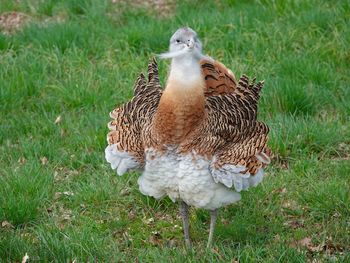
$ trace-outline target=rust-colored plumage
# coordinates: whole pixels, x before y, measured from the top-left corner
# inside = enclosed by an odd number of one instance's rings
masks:
[[[203,89],[204,85],[204,81],[200,81],[192,88],[182,89],[178,89],[181,84],[172,82],[167,84],[167,89],[164,91],[160,101],[154,121],[154,131],[157,135],[158,141],[158,145],[151,145],[156,148],[162,147],[164,145],[178,145],[185,139],[186,139],[194,127],[198,126],[201,122],[205,113],[205,103]]]

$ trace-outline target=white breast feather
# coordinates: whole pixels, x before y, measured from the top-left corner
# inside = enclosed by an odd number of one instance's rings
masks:
[[[231,175],[231,186],[229,187],[223,184],[220,179],[216,182],[212,174],[209,169],[210,162],[201,156],[192,153],[184,156],[179,156],[171,152],[161,155],[152,149],[148,149],[146,153],[146,164],[145,169],[142,175],[138,180],[139,188],[142,193],[159,199],[167,195],[174,201],[178,199],[185,201],[188,205],[211,210],[239,201],[241,197],[239,191],[247,189],[252,186],[256,186],[263,179],[263,171],[261,170],[254,176],[240,174],[237,171],[244,168],[240,167],[236,171],[235,177]],[[216,171],[217,178],[222,178],[225,176],[220,174]]]
[[[110,163],[113,170],[116,170],[117,174],[121,176],[122,175],[128,171],[138,168],[139,164],[131,155],[126,152],[122,152],[117,150],[117,148],[115,144],[111,145],[108,145],[105,150],[105,157],[108,163]]]
[[[234,185],[234,189],[238,192],[248,189],[250,187],[258,185],[262,181],[264,172],[263,173],[263,169],[259,169],[257,173],[253,176],[248,172],[244,174],[242,172],[246,170],[246,166],[238,165],[224,164],[220,169],[216,169],[210,166],[210,170],[215,182],[217,183],[221,183],[230,188]],[[215,163],[215,158],[214,158],[212,163]]]
[[[178,86],[184,88],[188,87],[192,87],[197,84],[199,80],[202,80],[202,76],[201,69],[197,61],[190,57],[185,56],[187,57],[173,59],[169,76],[168,81],[168,83],[174,81],[181,85]]]

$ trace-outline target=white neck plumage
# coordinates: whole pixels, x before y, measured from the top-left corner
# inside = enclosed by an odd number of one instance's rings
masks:
[[[193,56],[189,54],[184,56],[177,57],[172,59],[170,73],[168,79],[168,84],[174,82],[178,83],[180,85],[185,88],[190,87],[194,85],[198,85],[198,82],[202,82],[202,76],[201,67],[198,59]]]

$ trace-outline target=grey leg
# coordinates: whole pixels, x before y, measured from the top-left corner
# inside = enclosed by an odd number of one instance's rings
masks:
[[[213,210],[211,210],[210,213],[211,218],[210,225],[210,229],[208,241],[207,246],[207,248],[210,248],[211,246],[212,241],[215,227],[217,216],[217,209]]]
[[[189,233],[189,219],[188,210],[188,206],[185,202],[181,201],[180,204],[180,212],[183,222],[184,235],[185,239],[185,243],[187,248],[191,248],[191,243]]]

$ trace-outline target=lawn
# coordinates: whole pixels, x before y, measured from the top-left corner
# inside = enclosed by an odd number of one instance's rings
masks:
[[[27,252],[31,262],[209,262],[350,262],[350,5],[349,1],[251,0],[154,2],[129,4],[125,1],[87,0],[18,0],[0,0],[0,87],[0,262],[20,262]],[[206,53],[224,63],[238,76],[245,74],[266,80],[259,106],[259,119],[269,124],[271,130],[269,145],[273,152],[273,161],[262,184],[243,193],[242,201],[220,210],[213,249],[205,250],[209,226],[209,213],[203,210],[191,210],[191,233],[194,244],[193,251],[185,251],[178,206],[167,199],[157,201],[138,192],[137,173],[130,173],[121,177],[114,174],[104,158],[109,110],[132,97],[133,84],[138,74],[146,71],[149,59],[167,49],[169,38],[176,29],[187,24],[197,31],[203,42]],[[161,83],[165,82],[169,61],[160,61]],[[16,14],[18,26],[6,23],[3,15]]]

